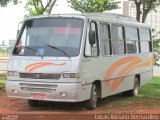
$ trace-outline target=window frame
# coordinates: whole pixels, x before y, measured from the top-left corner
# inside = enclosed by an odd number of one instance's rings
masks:
[[[17,35],[16,41],[13,47],[11,54],[14,56],[23,56],[25,55],[20,55],[19,53],[19,55],[14,53],[16,49],[16,45],[21,41],[20,37],[21,38],[25,29],[26,25],[29,21],[38,20],[53,19],[65,19],[63,20],[69,19],[67,20],[72,19],[74,19],[72,20],[77,19],[83,20],[82,30],[81,31],[80,42],[79,47],[79,51],[77,55],[71,56],[72,57],[76,57],[80,55],[81,49],[81,45],[83,37],[85,24],[85,19],[78,17],[74,18],[70,17],[48,17],[50,18],[46,17],[48,18],[36,18],[32,19],[34,18],[24,20],[22,23],[21,29]],[[44,56],[47,57],[55,57],[53,56]],[[57,56],[60,57],[66,57],[64,56]],[[32,55],[29,55],[29,58],[31,56],[32,58]],[[26,45],[27,41],[27,39],[25,42]],[[35,54],[34,57],[36,56]]]
[[[139,26],[138,30],[139,28],[139,36],[140,48],[141,52],[139,53],[148,53],[153,52],[152,40],[151,29],[149,28],[142,27],[140,28]],[[149,36],[149,40],[141,40],[141,33],[140,32],[141,28],[143,30],[148,30]],[[140,43],[144,42],[148,43],[148,51],[147,52],[143,52],[142,49],[142,44]]]
[[[153,30],[149,29],[150,39],[149,46],[150,52],[153,52],[153,42],[152,35],[152,31]]]
[[[126,54],[136,54],[140,53],[140,48],[139,35],[139,31],[138,27],[127,25],[126,24],[124,28],[125,30],[124,34],[125,32],[125,38],[126,50]],[[130,40],[126,38],[127,34],[126,33],[127,28],[131,28],[136,29],[137,35],[137,40]],[[135,47],[138,48],[136,53],[128,53],[127,41],[134,41],[138,43],[138,46]]]
[[[112,50],[112,55],[115,56],[122,56],[126,54],[126,49],[125,36],[125,24],[113,23],[111,25],[111,31],[110,29],[111,33],[112,33],[113,33],[113,26],[123,27],[122,28],[122,30],[123,34],[122,32],[123,38],[123,40],[118,40],[118,41],[122,41],[123,42],[124,52],[125,53],[119,54],[115,54],[114,55],[113,50],[114,52],[113,47],[114,49],[113,45],[113,41],[117,41],[116,40],[113,40],[113,34],[112,34],[111,35],[111,42],[112,46],[111,44],[112,48],[111,46]],[[118,34],[117,33],[117,35],[118,35]]]
[[[99,49],[100,47],[99,51],[100,49],[100,55],[103,57],[107,56],[111,56],[112,54],[112,47],[111,34],[111,23],[105,22],[101,22],[103,21],[99,22],[98,23],[98,28],[99,42]],[[104,25],[108,27],[108,39],[107,37],[109,44],[109,54],[107,55],[103,54],[105,55],[102,55],[102,51],[101,50],[102,50],[101,45],[102,43],[100,37],[100,32],[99,25],[101,25],[99,24]]]
[[[89,20],[87,26],[87,30],[85,31],[87,31],[85,39],[84,49],[83,56],[89,58],[98,58],[100,56],[100,52],[99,41],[98,28],[98,22],[94,20]],[[95,28],[96,32],[95,30],[96,34],[97,48],[97,55],[95,56],[89,56],[85,54],[86,48],[86,44],[88,39],[89,41],[89,32],[91,24],[91,23],[95,23]]]

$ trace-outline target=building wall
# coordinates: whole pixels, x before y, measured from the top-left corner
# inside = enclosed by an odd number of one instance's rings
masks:
[[[159,7],[155,10],[157,10],[157,12],[155,11],[151,11],[148,15],[145,22],[146,23],[150,25],[151,25],[151,26],[156,32],[156,33],[160,31],[160,7]],[[123,1],[123,15],[124,15],[130,16],[136,19],[136,7],[133,1]],[[128,13],[127,11],[128,9]]]
[[[125,1],[123,2],[123,6],[126,6],[124,7],[123,8],[123,15],[129,16],[129,1]]]

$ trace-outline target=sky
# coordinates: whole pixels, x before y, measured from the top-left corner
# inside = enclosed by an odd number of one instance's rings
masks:
[[[23,20],[26,13],[25,8],[25,0],[22,0],[24,1],[20,4],[16,5],[12,5],[11,3],[6,7],[1,7],[0,10],[0,19],[1,17],[0,22],[0,46],[2,43],[2,41],[5,41],[5,44],[8,44],[8,41],[11,40],[15,40],[16,38],[17,31],[19,22],[21,22]],[[57,2],[52,11],[52,13],[76,13],[78,12],[70,8],[67,2],[67,0],[57,0]],[[122,9],[119,9],[118,10],[110,11],[112,12],[122,14]],[[122,4],[120,4],[120,7],[122,8]],[[120,0],[122,1],[124,0]]]

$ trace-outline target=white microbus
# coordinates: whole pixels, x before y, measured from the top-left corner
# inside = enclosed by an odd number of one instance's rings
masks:
[[[24,20],[22,27],[17,37],[17,39],[8,63],[8,75],[6,87],[8,96],[10,97],[27,99],[30,106],[37,106],[41,100],[46,101],[73,102],[80,102],[84,101],[85,107],[89,109],[93,109],[96,108],[97,98],[102,98],[122,92],[127,95],[138,96],[138,87],[145,84],[152,79],[153,74],[152,59],[152,45],[151,28],[145,24],[137,22],[132,18],[115,14],[95,13],[89,13],[87,14],[62,14],[46,16],[31,17]]]

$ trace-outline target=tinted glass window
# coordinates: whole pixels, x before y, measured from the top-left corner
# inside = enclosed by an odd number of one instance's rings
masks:
[[[138,37],[138,35],[137,28],[127,27],[125,29],[126,42],[127,52],[128,54],[137,53],[139,52]]]
[[[148,29],[141,29],[139,30],[140,36],[140,45],[142,54],[144,52],[149,52],[153,49],[150,48],[153,47],[149,44],[151,44],[150,35],[150,30]]]
[[[80,46],[82,33],[83,29],[83,21],[82,19],[62,18],[41,18],[39,19],[29,20],[25,23],[22,34],[19,39],[14,50],[14,54],[18,55],[31,56],[37,56],[41,55],[46,56],[67,56],[61,51],[65,51],[69,56],[77,56],[79,53]],[[57,49],[53,48],[56,47]],[[53,47],[50,46],[55,46]]]
[[[124,41],[112,41],[113,50],[113,54],[116,55],[124,54]]]
[[[135,28],[127,27],[125,28],[126,40],[137,40],[138,42],[138,38],[137,29]]]
[[[110,31],[109,25],[104,23],[100,23],[99,26],[99,35],[101,52],[102,55],[110,55],[110,41],[111,43],[110,38],[109,36],[110,32],[109,29]]]
[[[141,52],[149,52],[150,51],[149,46],[149,42],[143,41],[141,41]]]
[[[141,29],[139,30],[140,34],[140,40],[150,41],[150,33],[148,29]]]
[[[126,41],[127,49],[127,53],[131,54],[132,53],[138,53],[139,52],[138,41]]]
[[[123,27],[121,26],[116,25],[112,25],[112,29],[113,33],[112,31],[113,40],[117,40],[116,41],[120,40],[124,40],[123,33]]]
[[[97,29],[97,24],[93,22],[91,24],[90,22],[90,27],[87,39],[86,39],[85,54],[87,56],[98,56],[99,55],[98,46],[98,39],[97,35],[98,37],[97,32],[98,34]],[[95,39],[95,42],[94,43],[90,42],[91,38],[94,39]],[[90,39],[90,37],[89,37],[92,32],[92,36],[93,35]]]
[[[112,42],[113,54],[115,55],[124,54],[124,40],[123,31],[123,27],[118,25],[112,25]]]

